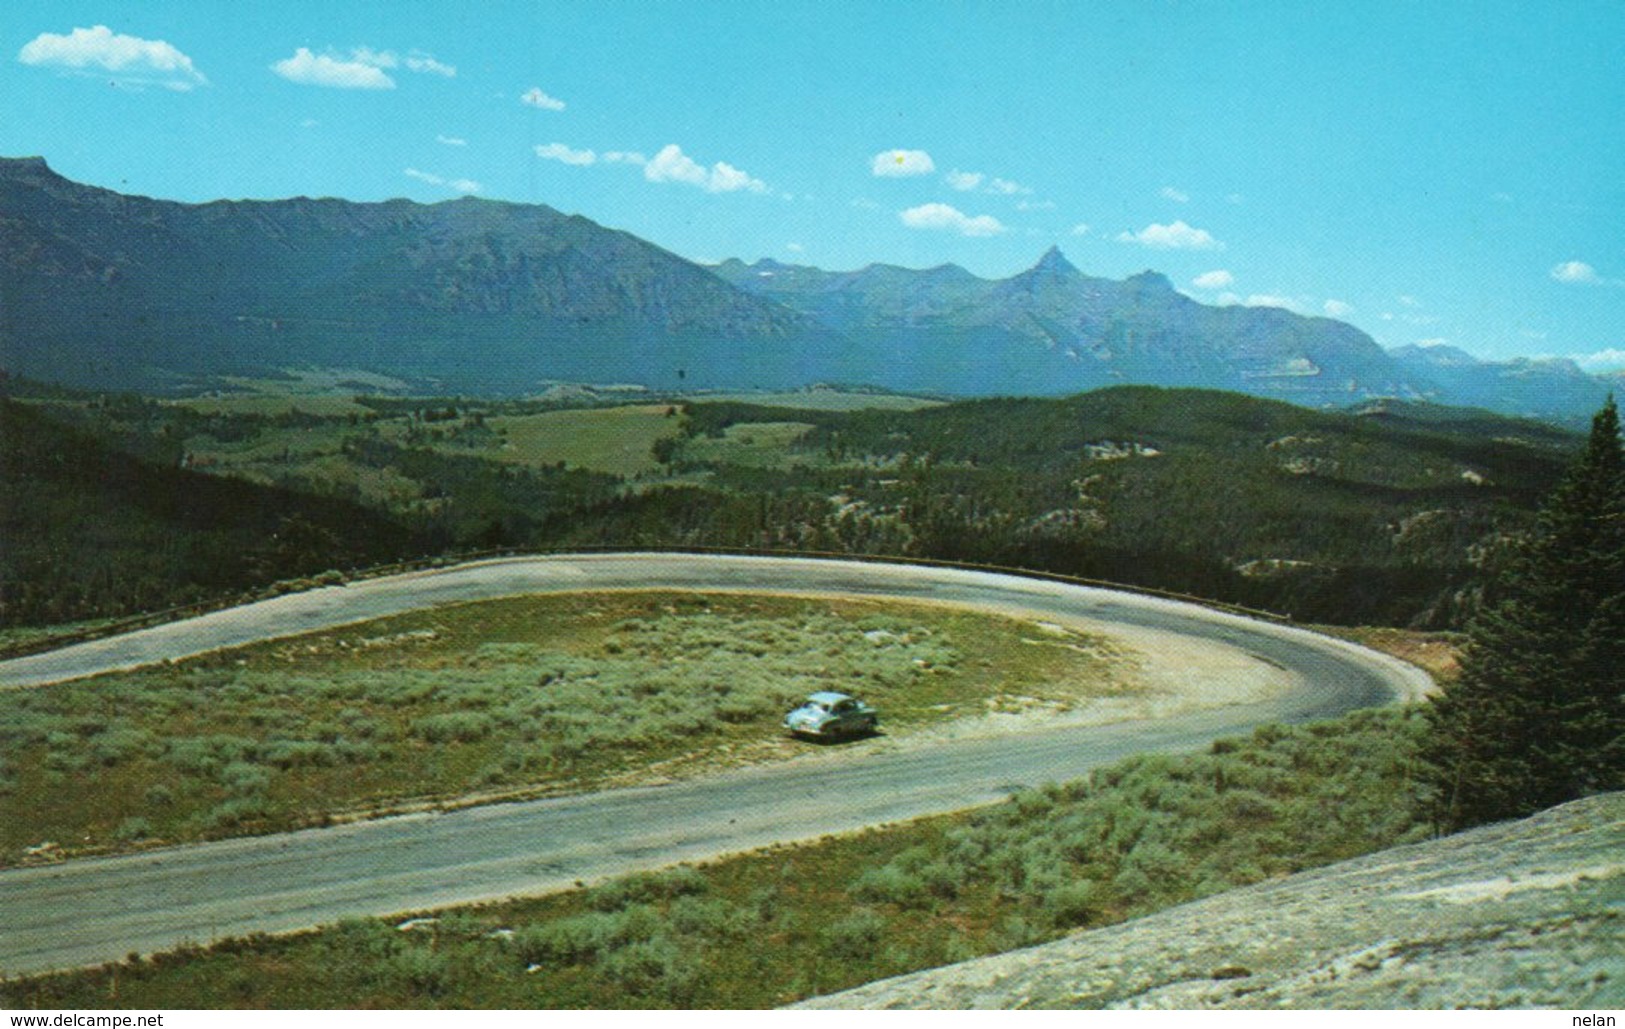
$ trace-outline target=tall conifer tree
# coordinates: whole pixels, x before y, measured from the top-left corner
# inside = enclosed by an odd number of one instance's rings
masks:
[[[1594,419],[1587,447],[1544,504],[1534,528],[1471,628],[1461,678],[1436,698],[1429,712],[1430,731],[1424,754],[1435,797],[1437,822],[1447,831],[1523,815],[1588,794],[1625,787],[1625,463],[1616,404],[1611,396]]]

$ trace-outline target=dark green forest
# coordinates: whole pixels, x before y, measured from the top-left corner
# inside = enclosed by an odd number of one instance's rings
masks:
[[[1585,448],[1542,504],[1533,529],[1523,537],[1470,626],[1460,677],[1447,685],[1427,710],[1428,731],[1422,756],[1435,823],[1448,831],[1529,814],[1571,799],[1625,788],[1625,451],[1617,408],[1611,396],[1595,417]]]
[[[0,398],[0,625],[44,624],[136,612],[221,597],[290,577],[386,560],[413,549],[413,533],[391,516],[346,501],[189,471],[124,452],[112,440],[74,429],[30,406]],[[153,442],[137,436],[131,443],[147,446]]]
[[[463,398],[412,400],[361,397],[347,414],[219,414],[139,397],[73,393],[10,382],[0,412],[0,625],[35,625],[124,614],[232,595],[281,581],[407,559],[496,548],[707,546],[873,554],[989,563],[1111,580],[1247,605],[1317,622],[1459,627],[1474,611],[1487,581],[1580,441],[1550,426],[1473,411],[1391,403],[1352,412],[1323,412],[1222,392],[1125,387],[1060,399],[990,399],[912,410],[826,411],[674,398],[670,433],[653,443],[659,471],[623,476],[566,465],[499,462],[487,415],[523,413],[524,404]],[[267,482],[185,467],[199,440],[223,446],[257,446],[285,457]],[[300,440],[327,439],[321,469],[343,468],[348,485],[318,475]],[[398,484],[399,496],[383,501],[360,486],[372,476]]]
[[[580,542],[689,542],[899,554],[1030,568],[1178,591],[1291,614],[1301,620],[1451,627],[1475,606],[1483,580],[1558,474],[1576,438],[1544,426],[1478,413],[1390,404],[1366,414],[1330,414],[1219,392],[1127,387],[1067,398],[973,401],[919,411],[793,412],[729,404],[692,404],[685,413],[688,441],[719,437],[761,423],[800,421],[812,424],[777,469],[687,459],[693,443],[664,447],[674,469],[707,475],[705,491],[653,490],[603,504],[569,539]]]

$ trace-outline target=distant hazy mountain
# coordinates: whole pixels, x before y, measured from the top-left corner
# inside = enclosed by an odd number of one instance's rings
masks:
[[[803,316],[734,288],[706,270],[634,237],[543,206],[465,199],[425,206],[402,200],[367,205],[331,199],[183,204],[130,196],[76,184],[53,173],[41,159],[0,160],[0,362],[25,374],[96,385],[146,386],[208,374],[267,370],[298,363],[358,367],[466,387],[532,388],[537,380],[635,381],[664,386],[780,385],[801,380],[804,355],[840,358],[838,342]]]
[[[734,259],[715,266],[719,276],[865,342],[865,357],[889,364],[890,386],[970,394],[997,392],[1052,394],[1121,383],[1219,388],[1313,405],[1344,405],[1379,396],[1431,401],[1570,423],[1589,417],[1615,382],[1585,373],[1569,360],[1483,362],[1454,347],[1405,347],[1387,353],[1364,333],[1340,321],[1299,315],[1276,307],[1205,306],[1181,294],[1160,274],[1148,271],[1121,282],[1085,276],[1053,247],[1032,269],[1005,280],[983,280],[952,264],[918,272],[880,264],[844,274],[765,260],[749,265]]]
[[[0,369],[72,384],[130,388],[185,387],[230,374],[269,374],[297,364],[352,368],[402,377],[439,390],[527,392],[544,380],[635,383],[657,388],[780,388],[832,382],[961,395],[1056,395],[1123,383],[1219,388],[1320,406],[1342,406],[1380,396],[1431,400],[1571,421],[1594,411],[1607,387],[1565,361],[1486,364],[1445,347],[1389,353],[1349,324],[1268,307],[1205,306],[1179,293],[1164,276],[1149,271],[1120,281],[1085,276],[1053,248],[1033,268],[1005,280],[985,280],[953,265],[918,271],[883,265],[842,273],[765,261],[702,267],[630,235],[545,207],[468,198],[425,206],[404,200],[362,204],[333,199],[178,203],[125,195],[64,180],[38,158],[0,159]]]
[[[734,260],[715,267],[718,274],[734,284],[804,313],[824,325],[863,340],[868,350],[891,366],[894,386],[962,393],[1064,393],[1120,382],[1220,388],[1314,404],[1343,404],[1373,396],[1416,396],[1419,389],[1371,338],[1341,322],[1262,307],[1207,307],[1183,295],[1162,275],[1147,271],[1121,282],[1085,276],[1053,248],[1031,269],[1005,280],[983,280],[952,264],[919,272],[878,264],[848,274],[764,261],[749,266]]]
[[[1559,421],[1573,421],[1587,417],[1600,407],[1610,388],[1618,390],[1622,377],[1620,372],[1611,377],[1589,375],[1568,359],[1535,360],[1522,358],[1504,362],[1484,362],[1457,348],[1446,346],[1421,347],[1412,345],[1391,350],[1392,357],[1418,382],[1425,384],[1422,394],[1428,400],[1454,405],[1480,407],[1513,415]]]

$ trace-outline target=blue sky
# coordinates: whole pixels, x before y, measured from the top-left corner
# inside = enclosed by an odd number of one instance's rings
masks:
[[[1086,273],[1117,278],[1151,267],[1204,303],[1276,303],[1353,322],[1386,346],[1443,341],[1490,360],[1522,355],[1572,355],[1594,370],[1625,367],[1625,3],[998,3],[850,2],[338,3],[94,2],[10,0],[0,11],[0,155],[41,155],[70,179],[178,201],[306,195],[433,202],[462,194],[546,204],[631,232],[694,260],[765,257],[844,270],[876,261],[922,267],[951,261],[990,278],[1018,272],[1056,244]]]

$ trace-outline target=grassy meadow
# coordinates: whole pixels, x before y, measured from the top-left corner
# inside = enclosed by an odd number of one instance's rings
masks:
[[[302,414],[328,418],[364,414],[369,410],[349,395],[317,393],[269,392],[243,392],[191,397],[174,401],[174,405],[206,415],[253,415],[271,417],[293,414]]]
[[[688,461],[699,464],[730,465],[753,468],[789,469],[793,462],[791,448],[795,442],[815,428],[813,424],[797,422],[755,422],[729,426],[717,437],[697,438],[686,443],[682,449],[683,457]]]
[[[587,408],[488,418],[486,424],[504,440],[489,456],[498,460],[532,466],[566,465],[614,475],[631,476],[653,472],[659,467],[651,455],[656,440],[677,436],[680,425],[670,404],[647,404],[602,408]]]
[[[865,601],[676,593],[608,593],[519,598],[435,609],[217,653],[162,667],[0,695],[0,863],[17,863],[31,847],[56,855],[287,829],[402,806],[562,791],[792,756],[806,747],[783,736],[779,719],[806,694],[828,688],[858,694],[880,706],[883,730],[894,733],[1004,707],[1037,704],[1063,709],[1074,701],[1130,691],[1108,642],[1079,634],[1058,641],[1051,627],[955,609]]]
[[[894,975],[1053,939],[1077,929],[1111,924],[1209,894],[1425,837],[1413,769],[1422,718],[1418,708],[1359,711],[1336,721],[1298,727],[1263,727],[1248,737],[1217,741],[1202,754],[1134,757],[1070,784],[1031,789],[989,808],[619,880],[551,896],[429,913],[421,920],[358,919],[299,936],[253,938],[37,979],[0,982],[0,1003],[20,1007],[484,1007],[489,1008],[768,1007]]]
[[[862,410],[912,411],[943,405],[946,401],[913,395],[862,391],[851,391],[830,387],[813,387],[802,391],[722,393],[698,395],[692,398],[696,402],[728,402],[800,410],[843,412]]]

